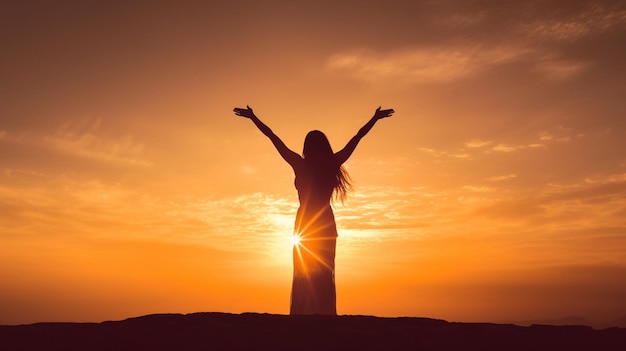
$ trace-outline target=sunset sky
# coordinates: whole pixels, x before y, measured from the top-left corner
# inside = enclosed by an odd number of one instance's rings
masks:
[[[300,153],[305,134],[314,128],[326,132],[335,151],[341,148],[373,114],[377,106],[396,109],[393,117],[379,121],[346,164],[356,186],[344,204],[335,204],[339,235],[336,261],[337,313],[441,318],[452,321],[508,321],[579,316],[601,323],[626,315],[626,3],[622,1],[203,1],[26,1],[2,1],[0,12],[0,325],[51,321],[104,321],[155,313],[213,311],[288,314],[292,267],[290,240],[297,203],[292,170],[250,121],[234,115],[231,109],[248,105],[293,150]]]

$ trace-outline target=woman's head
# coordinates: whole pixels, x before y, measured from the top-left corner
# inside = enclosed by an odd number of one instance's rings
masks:
[[[342,165],[336,163],[333,151],[328,139],[324,133],[318,130],[313,130],[308,133],[304,141],[303,154],[304,159],[309,166],[312,174],[316,177],[318,181],[329,184],[333,189],[334,198],[344,201],[351,186],[350,178],[347,172]]]
[[[328,139],[324,133],[318,130],[313,130],[308,133],[304,141],[303,154],[304,159],[321,159],[330,158],[333,154],[331,146]]]

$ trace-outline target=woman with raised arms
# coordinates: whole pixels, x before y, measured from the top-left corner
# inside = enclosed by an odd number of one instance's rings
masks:
[[[350,188],[350,179],[343,165],[351,155],[362,138],[368,133],[378,120],[389,117],[394,113],[394,109],[376,109],[374,115],[340,151],[334,153],[325,134],[316,130],[310,131],[305,138],[302,156],[289,149],[277,135],[254,114],[253,109],[248,106],[244,108],[234,108],[234,114],[250,119],[264,135],[269,138],[282,157],[294,170],[296,187],[300,204],[296,216],[294,232],[295,238],[293,252],[293,262],[294,266],[290,308],[290,314],[311,314],[336,315],[336,294],[334,276],[336,239],[338,235],[331,203],[333,199],[344,200]]]

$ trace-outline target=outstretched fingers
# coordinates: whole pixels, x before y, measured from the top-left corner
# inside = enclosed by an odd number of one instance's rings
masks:
[[[252,108],[251,109],[248,105],[247,108],[237,108],[237,107],[233,109],[235,115],[244,117],[251,118],[254,114]]]
[[[392,114],[396,112],[392,109],[385,109],[387,110],[383,110],[379,111],[386,117],[390,117],[388,116],[394,115]]]
[[[382,110],[381,107],[376,108],[375,117],[379,119],[382,118],[390,117],[395,111],[392,109],[386,109]]]

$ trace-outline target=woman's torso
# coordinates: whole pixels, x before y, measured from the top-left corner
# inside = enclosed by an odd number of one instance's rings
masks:
[[[309,165],[308,167],[304,162],[300,167],[294,168],[295,174],[295,179],[294,183],[297,190],[300,204],[296,218],[296,231],[299,235],[317,237],[336,237],[337,235],[334,217],[330,203],[334,188],[335,182],[335,173],[331,167],[324,170],[316,169]]]

